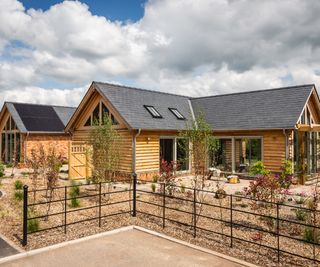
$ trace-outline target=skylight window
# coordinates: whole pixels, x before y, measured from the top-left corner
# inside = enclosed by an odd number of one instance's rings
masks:
[[[144,106],[147,110],[152,116],[154,118],[162,118],[162,115],[153,107],[155,106],[144,105]]]
[[[177,119],[181,120],[185,120],[185,117],[175,108],[169,108],[169,109],[177,118]]]

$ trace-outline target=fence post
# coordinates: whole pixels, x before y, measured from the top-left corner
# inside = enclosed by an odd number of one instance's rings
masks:
[[[280,235],[279,231],[280,233],[279,220],[279,204],[277,201],[276,205],[277,209],[277,215],[276,213],[277,217],[277,258],[279,264],[280,261],[280,238],[279,233]]]
[[[132,217],[136,217],[136,194],[137,178],[137,174],[135,173],[133,173],[133,206]]]
[[[194,191],[193,206],[193,217],[194,215],[193,222],[193,229],[194,227],[193,231],[194,229],[193,233],[193,237],[196,238],[196,187],[194,187]]]
[[[101,196],[102,198],[101,193],[102,193],[101,188],[101,182],[99,182],[99,227],[101,227]]]
[[[232,249],[233,245],[233,198],[231,193],[230,198],[230,239],[231,237],[230,242],[230,246]]]
[[[163,201],[162,205],[163,204],[162,208],[163,210],[163,215],[162,213],[163,217],[163,220],[162,225],[164,229],[165,227],[165,203],[166,199],[165,201],[166,196],[165,191],[165,183],[166,182],[162,183],[163,188],[162,192],[163,196]]]
[[[25,246],[27,245],[27,234],[28,228],[27,230],[28,213],[28,186],[26,185],[24,185],[23,190],[23,234],[22,245]]]
[[[67,186],[65,186],[64,195],[64,232],[66,235],[67,229]]]

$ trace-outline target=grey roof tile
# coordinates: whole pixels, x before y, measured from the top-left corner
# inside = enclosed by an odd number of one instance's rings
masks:
[[[188,102],[189,98],[185,96],[171,94],[148,90],[134,88],[110,84],[107,83],[93,82],[101,92],[111,103],[114,107],[121,115],[130,126],[131,128],[135,129],[164,130],[181,130],[185,128],[186,120],[178,120],[172,112],[167,108],[177,108],[180,112],[187,120],[191,120],[191,110]],[[144,107],[144,105],[150,105],[155,107],[162,116],[164,118],[153,118],[150,114]]]
[[[294,128],[314,85],[309,85],[296,86],[264,90],[254,91],[197,98],[190,99],[195,113],[198,114],[200,110],[204,113],[206,120],[215,130],[234,129],[263,129]]]

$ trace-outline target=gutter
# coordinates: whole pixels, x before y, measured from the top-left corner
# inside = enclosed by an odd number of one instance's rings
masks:
[[[133,163],[132,170],[133,168],[133,173],[136,173],[136,139],[141,133],[141,128],[139,128],[137,133],[133,136],[133,153],[132,151],[133,155],[132,154],[133,158]]]

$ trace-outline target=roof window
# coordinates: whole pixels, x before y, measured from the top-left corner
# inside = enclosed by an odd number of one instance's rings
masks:
[[[154,118],[162,118],[162,115],[156,110],[154,106],[146,105],[143,106],[147,109],[147,110],[152,116]]]
[[[177,119],[181,120],[185,120],[185,117],[175,108],[169,108],[169,109],[177,118]]]

